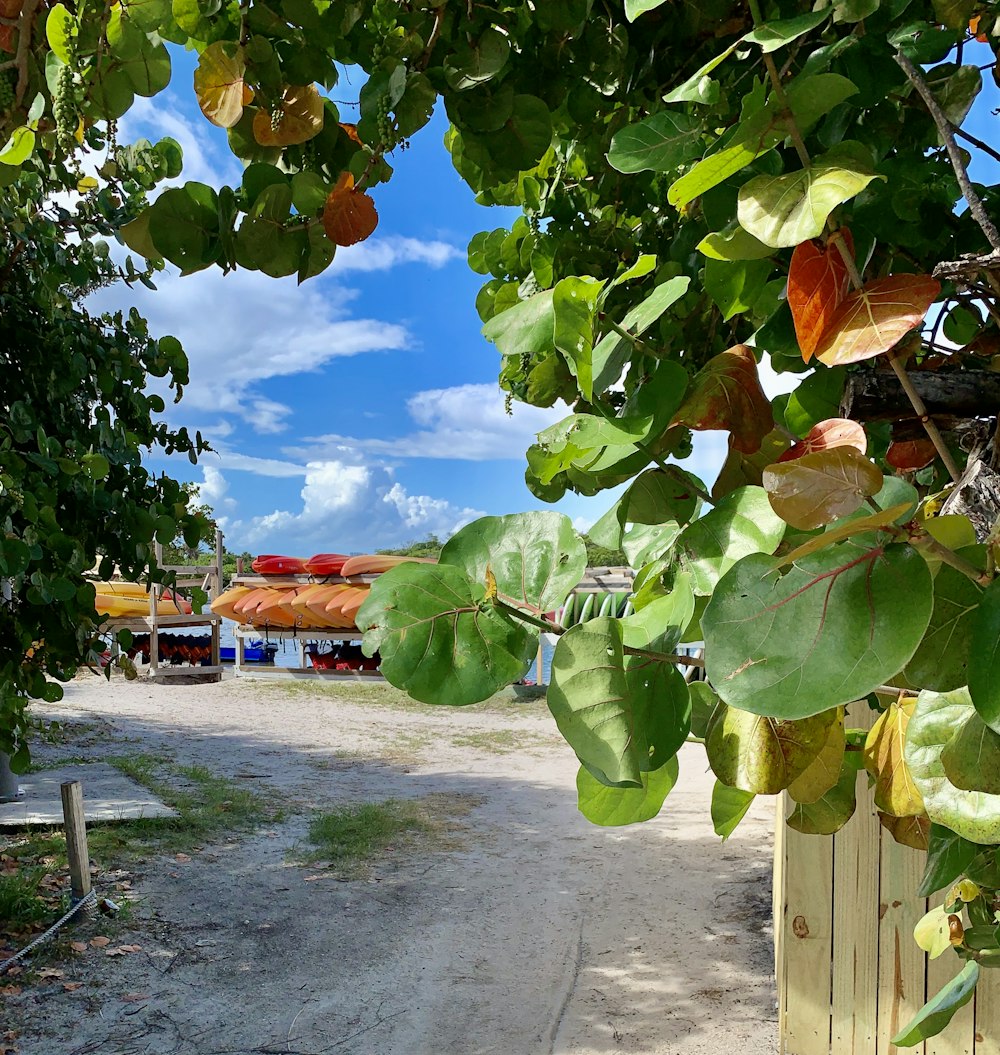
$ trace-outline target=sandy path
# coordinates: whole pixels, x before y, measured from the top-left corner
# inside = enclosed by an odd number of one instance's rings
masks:
[[[771,1055],[776,1049],[770,938],[770,807],[756,807],[728,844],[715,838],[707,813],[712,780],[696,747],[681,753],[681,781],[656,821],[630,828],[601,830],[575,811],[576,760],[538,704],[495,712],[388,708],[233,680],[216,686],[168,687],[94,679],[75,681],[54,716],[106,720],[139,750],[159,752],[268,789],[299,809],[276,828],[195,854],[190,863],[160,862],[136,888],[141,901],[132,938],[144,951],[122,960],[87,959],[84,987],[69,993],[57,985],[27,993],[7,1012],[20,1028],[22,1055],[106,1055],[262,1053],[381,1055],[598,1055],[628,1051],[648,1055]],[[286,864],[285,854],[305,831],[309,811],[343,801],[427,795],[433,791],[476,797],[480,802],[464,820],[461,847],[393,858],[368,881],[306,880],[313,872]],[[519,749],[499,755],[483,735],[512,738]]]

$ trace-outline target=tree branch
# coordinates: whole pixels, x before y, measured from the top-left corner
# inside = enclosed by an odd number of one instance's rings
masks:
[[[947,151],[959,185],[973,215],[993,249],[1000,252],[1000,233],[987,214],[981,200],[973,188],[954,137],[953,126],[941,108],[919,70],[914,65],[902,52],[897,51],[893,57],[924,102],[936,126]]]

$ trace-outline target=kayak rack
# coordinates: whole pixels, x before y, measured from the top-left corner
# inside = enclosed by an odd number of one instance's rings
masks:
[[[314,643],[331,642],[360,641],[364,635],[360,632],[341,629],[319,630],[308,628],[281,628],[263,627],[244,624],[235,626],[236,652],[234,672],[237,677],[251,677],[257,679],[343,681],[373,683],[385,682],[384,677],[376,670],[358,670],[346,671],[316,669],[307,663],[307,646]],[[294,667],[263,666],[259,664],[248,664],[245,659],[246,640],[259,638],[268,641],[293,641],[298,645],[299,665]]]
[[[219,682],[224,669],[220,660],[220,637],[221,617],[208,610],[208,604],[221,594],[222,586],[223,533],[217,528],[215,540],[215,562],[208,565],[162,565],[162,545],[156,541],[154,551],[157,567],[176,576],[175,581],[169,588],[197,587],[209,594],[204,613],[185,614],[180,612],[165,614],[159,611],[164,588],[162,584],[153,584],[149,593],[149,615],[112,618],[102,624],[102,629],[113,632],[124,629],[150,635],[149,679],[160,683],[182,676],[186,681]],[[159,663],[159,631],[167,629],[205,627],[210,628],[211,653],[208,665],[168,665]],[[112,639],[112,657],[120,651],[117,641]]]

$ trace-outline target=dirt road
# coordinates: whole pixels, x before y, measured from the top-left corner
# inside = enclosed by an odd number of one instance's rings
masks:
[[[288,820],[262,831],[203,849],[184,863],[169,857],[150,862],[133,892],[138,900],[124,940],[142,945],[142,952],[119,958],[88,957],[65,975],[85,982],[71,993],[58,984],[28,990],[0,1011],[19,1028],[21,1055],[224,1055],[349,1053],[353,1055],[720,1055],[771,1055],[776,1049],[770,930],[770,802],[755,808],[727,844],[715,838],[707,812],[712,781],[699,747],[684,748],[680,781],[656,821],[624,829],[591,826],[575,809],[575,759],[540,702],[460,710],[388,705],[377,698],[230,680],[215,686],[159,686],[91,678],[68,685],[65,702],[45,715],[108,723],[113,735],[89,754],[141,750],[207,766],[289,806]],[[380,859],[368,879],[345,882],[287,861],[315,811],[349,801],[423,797],[433,792],[467,805],[452,843]]]

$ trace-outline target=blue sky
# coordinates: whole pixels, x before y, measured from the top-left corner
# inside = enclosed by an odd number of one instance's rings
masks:
[[[483,337],[473,301],[484,280],[467,268],[466,247],[475,232],[512,223],[515,211],[481,207],[454,170],[442,140],[448,124],[440,108],[430,124],[413,138],[410,150],[394,153],[394,180],[373,190],[381,222],[369,241],[339,252],[330,270],[302,285],[241,270],[224,276],[215,268],[181,279],[171,270],[157,277],[158,290],[114,288],[96,296],[96,308],[136,304],[157,335],[172,333],[184,343],[191,365],[191,382],[181,403],[168,409],[169,421],[203,431],[216,449],[193,468],[185,459],[159,459],[154,466],[200,485],[202,497],[215,508],[232,550],[306,555],[321,551],[364,551],[451,532],[477,516],[544,508],[523,485],[524,451],[538,431],[569,412],[564,405],[546,411],[515,404],[513,417],[506,417],[496,379],[500,356]],[[175,75],[170,89],[150,101],[141,99],[120,124],[121,141],[172,135],[184,148],[184,180],[238,185],[241,166],[226,147],[225,134],[202,117],[190,86],[195,57],[172,48]],[[696,434],[696,453],[684,465],[711,484],[726,450],[724,433]],[[591,499],[569,496],[556,506],[584,530],[615,500],[615,492]],[[967,126],[988,138],[998,91],[989,75]],[[772,396],[795,385],[791,376],[776,378],[764,369],[765,386]],[[335,100],[357,98],[358,77],[331,90]],[[978,158],[973,175],[988,178]],[[351,120],[354,110],[341,106],[342,119]]]

